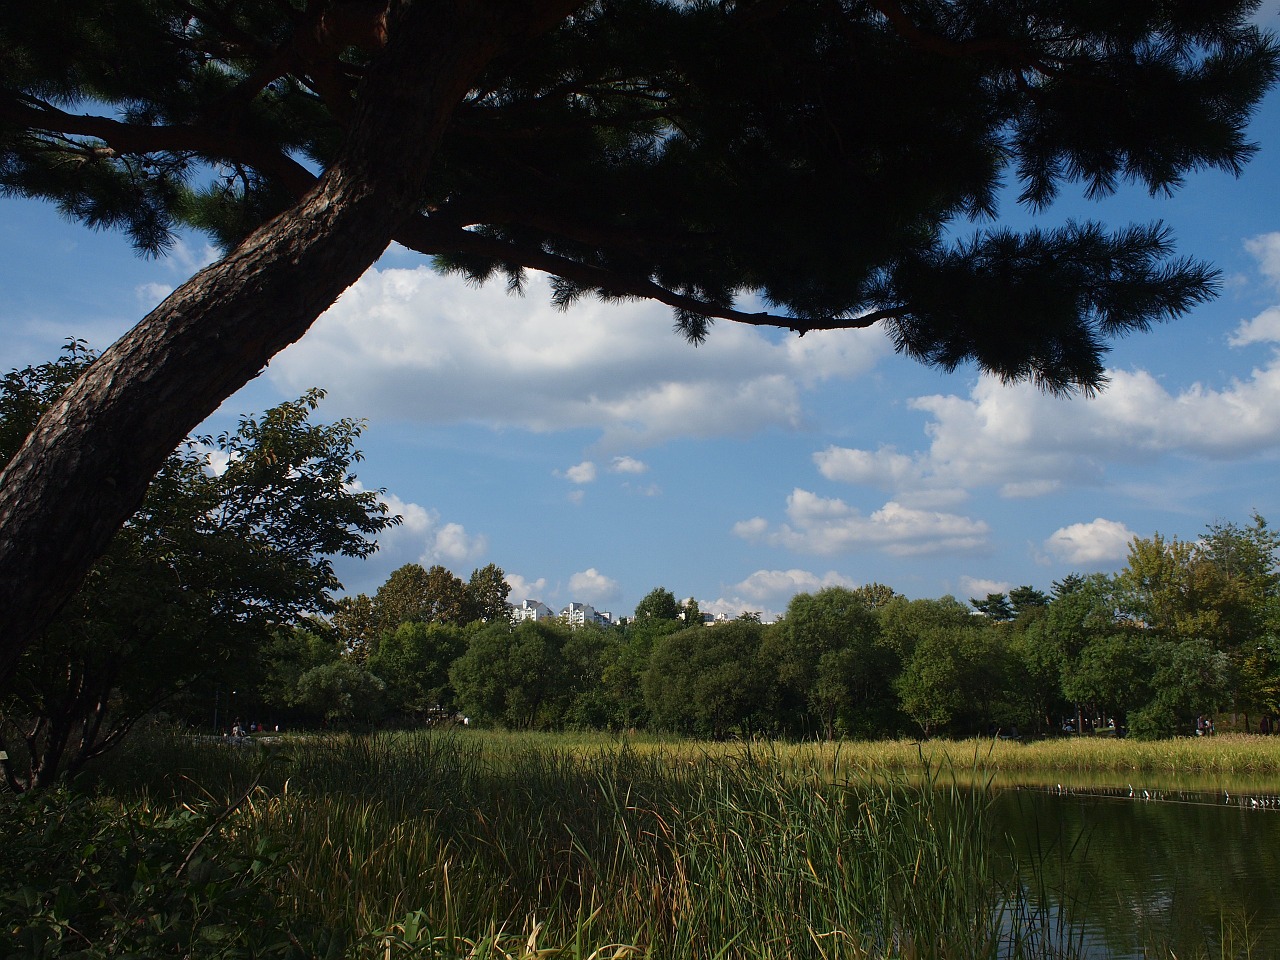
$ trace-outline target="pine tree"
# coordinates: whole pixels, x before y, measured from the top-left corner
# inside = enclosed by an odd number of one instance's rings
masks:
[[[653,299],[669,305],[684,336],[700,342],[716,319],[810,331],[880,324],[900,351],[948,370],[971,361],[1005,379],[1029,379],[1052,391],[1092,391],[1103,383],[1102,356],[1111,338],[1181,314],[1213,293],[1218,276],[1208,265],[1174,256],[1170,233],[1157,223],[1108,232],[1092,222],[1018,232],[989,225],[1003,181],[1016,180],[1023,204],[1041,210],[1067,185],[1100,197],[1128,182],[1161,194],[1205,166],[1238,173],[1251,151],[1243,129],[1277,71],[1277,46],[1248,23],[1255,2],[1097,4],[1043,0],[876,0],[827,4],[653,0],[454,0],[236,0],[55,0],[0,8],[0,193],[48,199],[89,226],[124,229],[143,253],[162,253],[180,226],[206,230],[228,253],[188,281],[102,357],[49,412],[0,476],[0,676],[71,591],[145,493],[146,483],[180,439],[296,338],[395,240],[476,281],[499,275],[518,289],[527,269],[550,273],[559,305],[587,296]],[[757,295],[766,312],[742,310],[743,296]]]

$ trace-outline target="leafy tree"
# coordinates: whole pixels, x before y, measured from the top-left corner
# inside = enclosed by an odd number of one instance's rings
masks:
[[[267,715],[286,722],[318,722],[324,720],[324,710],[313,711],[299,694],[299,679],[313,668],[338,662],[344,656],[341,641],[336,633],[315,630],[313,621],[302,625],[275,630],[258,646],[254,698],[266,708]],[[247,685],[245,676],[237,670],[236,684]],[[225,717],[229,724],[232,717]]]
[[[525,620],[514,626],[508,623],[491,623],[471,636],[466,652],[453,663],[450,674],[461,711],[482,723],[494,723],[516,729],[553,728],[562,725],[566,703],[572,694],[572,676],[561,653],[572,631],[556,622]]]
[[[854,587],[853,591],[870,609],[878,610],[899,595],[891,587],[875,582]]]
[[[353,596],[344,596],[336,601],[330,620],[333,629],[341,639],[347,655],[362,664],[376,648],[380,631],[378,617],[372,600],[364,592]]]
[[[367,660],[367,669],[385,683],[389,710],[421,720],[440,712],[450,714],[454,711],[456,698],[449,677],[449,672],[455,660],[465,652],[467,643],[463,630],[459,626],[410,621],[383,635],[377,649]]]
[[[427,570],[417,563],[408,563],[395,570],[378,590],[373,599],[373,607],[382,633],[391,632],[404,623],[437,623],[459,625],[466,623],[469,610],[467,585],[445,567],[436,564]]]
[[[656,726],[670,730],[721,737],[746,723],[760,709],[766,689],[766,681],[759,657],[763,628],[758,622],[737,620],[714,627],[691,627],[657,638],[654,643],[644,685],[645,698]]]
[[[902,709],[919,727],[924,737],[932,736],[945,730],[968,734],[985,733],[992,724],[1002,728],[1011,719],[1007,708],[1008,660],[1002,640],[1002,632],[972,617],[968,623],[952,622],[926,625],[918,637],[911,655],[895,682]]]
[[[318,425],[308,421],[324,394],[313,391],[255,417],[243,417],[236,431],[201,441],[227,459],[224,471],[213,473],[204,447],[189,445],[171,454],[153,480],[142,508],[131,517],[77,594],[21,657],[11,684],[0,695],[0,747],[9,753],[3,767],[12,789],[47,785],[61,770],[74,771],[121,740],[140,716],[181,690],[222,675],[253,674],[259,646],[277,628],[331,607],[338,583],[330,556],[367,556],[377,548],[371,537],[394,522],[375,491],[358,491],[349,483],[362,424],[352,419]],[[30,416],[54,401],[60,380],[93,360],[81,343],[73,343],[58,361],[14,372],[0,385],[5,435],[11,442],[32,426]]]
[[[228,253],[187,282],[108,351],[45,419],[0,477],[0,621],[6,623],[0,677],[8,674],[142,501],[149,481],[183,437],[310,325],[394,240],[478,281],[500,273],[518,290],[527,268],[549,272],[560,306],[586,295],[649,298],[670,305],[685,336],[700,341],[714,318],[807,331],[881,324],[901,352],[948,370],[971,361],[1007,380],[1028,379],[1054,391],[1097,389],[1108,339],[1181,314],[1214,292],[1217,275],[1203,263],[1177,258],[1160,224],[1107,231],[1090,222],[1020,232],[989,226],[1002,184],[1015,179],[1021,203],[1038,210],[1075,183],[1096,198],[1131,180],[1155,194],[1176,190],[1188,172],[1209,166],[1237,173],[1252,151],[1243,133],[1251,112],[1277,73],[1276,45],[1249,24],[1250,0],[1170,6],[1162,0],[1130,0],[1121,11],[1041,0],[929,0],[868,5],[555,0],[286,4],[257,0],[229,5],[167,0],[106,0],[100,3],[5,4],[0,23],[0,192],[50,200],[89,226],[122,228],[143,252],[163,252],[178,226],[207,231]],[[739,310],[738,296],[755,295],[769,312]]]
[[[358,723],[365,724],[372,723],[382,716],[385,704],[383,697],[385,685],[381,679],[349,660],[339,660],[314,667],[302,674],[298,682],[298,701],[313,712],[323,715],[327,722],[338,724]]]
[[[616,679],[610,672],[622,655],[623,645],[616,631],[588,624],[571,631],[561,650],[566,676],[568,699],[565,705],[564,722],[569,727],[599,729],[612,728],[628,720],[619,708],[621,704],[605,683],[606,676]]]
[[[496,622],[509,620],[511,615],[510,605],[508,599],[511,589],[505,578],[505,572],[499,567],[492,563],[473,571],[467,585],[465,622]]]
[[[1038,589],[1025,585],[1013,588],[1009,591],[1008,598],[1015,617],[1020,617],[1029,611],[1041,609],[1047,606],[1050,601],[1050,597]]]
[[[649,592],[637,605],[635,609],[635,619],[640,621],[647,620],[661,620],[676,621],[680,620],[681,606],[671,591],[662,587],[658,587]]]
[[[868,733],[873,725],[872,715],[891,698],[888,685],[897,667],[892,654],[879,643],[879,622],[862,594],[842,587],[831,587],[814,594],[796,594],[790,601],[778,629],[771,634],[769,646],[776,646],[775,670],[780,681],[801,702],[828,739],[835,737],[838,719],[842,730]]]
[[[1130,712],[1140,709],[1151,701],[1152,638],[1140,630],[1117,629],[1092,637],[1066,667],[1063,677],[1063,692],[1068,699],[1085,707],[1084,717],[1112,716],[1118,727],[1127,726]]]
[[[1066,657],[1060,637],[1050,628],[1047,606],[1032,606],[1023,611],[1015,622],[1008,640],[1011,680],[1010,692],[1016,704],[1015,713],[1022,729],[1039,734],[1055,729],[1061,717],[1074,712],[1074,708],[1065,699],[1062,692],[1063,671],[1066,667]]]

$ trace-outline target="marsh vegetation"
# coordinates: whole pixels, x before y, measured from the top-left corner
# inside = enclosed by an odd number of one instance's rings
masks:
[[[3,849],[3,913],[19,918],[6,928],[10,954],[106,956],[141,947],[147,955],[225,956],[468,957],[490,956],[684,957],[1066,957],[1083,955],[1081,929],[1056,888],[1073,866],[1048,857],[1019,859],[993,806],[992,778],[1016,747],[971,742],[947,747],[735,744],[456,732],[315,737],[240,748],[158,731],[132,741],[76,788],[5,798],[5,818],[16,827]],[[1249,769],[1277,763],[1241,740],[1200,765]],[[1143,758],[1135,745],[1119,743],[1141,764],[1184,764],[1180,754]]]

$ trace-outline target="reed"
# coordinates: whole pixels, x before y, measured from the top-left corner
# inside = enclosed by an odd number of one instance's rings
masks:
[[[170,738],[113,766],[103,784],[122,791],[129,767],[142,764],[129,789],[180,803],[214,782],[230,796],[256,771],[261,784],[232,820],[239,843],[285,851],[273,892],[281,910],[310,928],[346,931],[346,956],[535,956],[691,958],[1010,958],[1070,956],[1069,930],[1041,914],[1024,892],[1032,887],[996,868],[1001,844],[991,835],[985,762],[971,753],[963,769],[917,748],[912,778],[827,745],[715,744],[550,739],[470,733],[320,738],[288,744],[264,766],[258,752]]]

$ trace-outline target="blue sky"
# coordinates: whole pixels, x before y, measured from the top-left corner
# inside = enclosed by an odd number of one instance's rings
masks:
[[[1196,537],[1214,520],[1247,522],[1254,511],[1280,524],[1280,204],[1280,92],[1268,98],[1250,130],[1261,150],[1239,180],[1214,171],[1196,175],[1172,201],[1129,190],[1100,204],[1067,198],[1038,220],[1046,226],[1085,216],[1114,227],[1160,219],[1174,230],[1180,253],[1210,260],[1225,273],[1222,296],[1186,317],[1117,343],[1108,360],[1112,383],[1097,399],[1053,399],[1025,386],[1004,387],[968,368],[947,376],[897,356],[879,330],[796,336],[717,323],[707,344],[695,350],[673,334],[669,310],[656,305],[582,303],[564,314],[553,310],[537,277],[523,298],[507,296],[501,282],[479,289],[434,274],[423,259],[394,248],[298,342],[218,412],[214,429],[318,385],[329,392],[319,416],[367,418],[359,477],[405,517],[370,561],[339,561],[339,573],[350,592],[372,591],[403,562],[442,563],[462,576],[491,561],[506,570],[515,601],[534,597],[556,608],[576,599],[623,617],[655,586],[697,599],[705,612],[778,614],[795,592],[880,581],[911,597],[976,596],[1026,583],[1046,590],[1066,573],[1119,570],[1132,536]],[[0,369],[51,359],[69,336],[105,348],[213,254],[192,235],[162,261],[139,259],[121,237],[66,223],[47,205],[3,199],[0,212]],[[1010,206],[1005,221],[1024,225],[1032,218]]]

